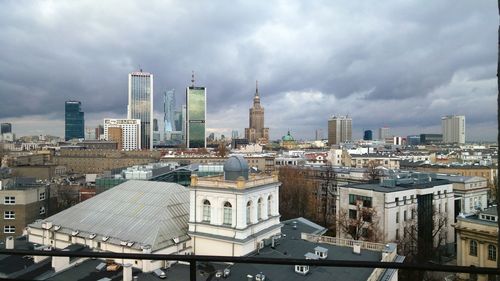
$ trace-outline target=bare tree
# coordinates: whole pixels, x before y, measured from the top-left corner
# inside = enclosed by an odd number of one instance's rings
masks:
[[[217,151],[217,156],[220,157],[226,157],[228,153],[228,152],[225,142],[221,141],[218,146]]]
[[[340,209],[338,218],[337,219],[337,224],[338,230],[355,240],[363,240],[373,242],[380,242],[382,239],[382,235],[379,226],[379,219],[376,210],[373,208],[367,207],[363,207],[362,203],[356,204],[356,209]]]
[[[367,165],[367,177],[369,182],[377,182],[380,178],[380,173],[378,169],[377,171],[377,164],[375,161],[371,160],[370,160]]]
[[[296,167],[285,166],[279,168],[279,179],[282,184],[280,190],[280,213],[284,219],[289,219],[299,217],[305,217],[311,220],[311,215],[316,207],[311,202],[311,197],[313,194],[313,186],[311,182],[306,179],[306,173],[308,172]]]
[[[320,213],[321,219],[323,226],[335,233],[336,217],[336,206],[337,186],[337,176],[330,164],[327,164],[321,172],[320,181],[316,191],[317,195],[317,201],[316,205],[320,207]]]

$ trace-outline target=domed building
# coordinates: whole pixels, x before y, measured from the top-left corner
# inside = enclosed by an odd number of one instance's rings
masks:
[[[293,137],[290,132],[290,130],[288,130],[287,134],[281,138],[280,146],[285,149],[289,150],[294,149],[297,147],[297,143]]]
[[[257,175],[253,174],[249,178],[249,167],[247,162],[241,155],[229,157],[224,166],[224,175],[203,177],[192,176],[190,188],[190,201],[189,234],[192,238],[193,252],[198,255],[243,256],[258,250],[281,233],[281,228],[278,201],[280,184],[276,175]]]

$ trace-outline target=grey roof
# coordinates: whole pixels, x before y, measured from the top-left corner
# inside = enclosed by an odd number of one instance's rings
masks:
[[[142,181],[130,180],[114,187],[100,194],[48,218],[44,220],[62,227],[57,231],[70,234],[74,231],[79,230],[78,236],[87,237],[93,233],[98,235],[93,239],[101,239],[106,236],[110,237],[108,243],[118,244],[122,241],[135,242],[131,247],[138,248],[144,245],[151,245],[152,252],[174,244],[173,238],[178,238],[180,242],[189,239],[187,233],[189,213],[189,190],[179,184],[164,182]],[[38,221],[29,226],[39,228],[42,222]]]
[[[400,184],[394,187],[389,187],[383,186],[378,183],[370,184],[372,183],[350,184],[344,187],[351,188],[355,188],[367,190],[372,190],[376,192],[383,192],[385,193],[402,191],[414,189],[421,189],[430,188],[436,186],[450,184],[449,180],[439,179],[432,179],[431,182],[420,183],[416,183]]]
[[[481,214],[492,215],[497,216],[497,206],[493,206],[491,207],[490,207],[486,209],[484,209],[481,213]]]

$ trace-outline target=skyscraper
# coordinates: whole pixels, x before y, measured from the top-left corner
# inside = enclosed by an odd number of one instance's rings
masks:
[[[185,131],[186,147],[189,148],[206,148],[206,122],[206,87],[194,87],[194,75],[193,73],[192,85],[186,88],[186,133]]]
[[[137,119],[141,120],[141,149],[152,149],[153,147],[153,97],[153,77],[152,73],[142,72],[142,68],[139,72],[133,72],[129,74],[128,107],[128,119]]]
[[[449,115],[441,118],[442,128],[443,142],[446,143],[461,143],[461,144],[465,143],[465,116],[461,115]]]
[[[1,123],[0,128],[1,126],[0,133],[0,134],[11,133],[12,133],[12,124],[10,123]]]
[[[340,144],[344,142],[352,140],[352,118],[345,116],[337,116],[333,115],[328,121],[328,145],[335,145]]]
[[[383,127],[379,128],[379,140],[384,140],[389,137],[390,137],[390,129],[387,127]]]
[[[172,89],[171,90],[164,92],[164,128],[165,140],[169,140],[171,139],[171,135],[173,131],[180,131],[180,129],[176,127],[175,120],[175,91],[176,90]]]
[[[258,90],[258,85],[256,81],[256,88],[253,100],[253,106],[249,110],[249,128],[245,128],[245,138],[251,143],[256,143],[258,142],[263,143],[267,143],[269,139],[269,128],[264,128],[264,109],[260,103],[260,98]]]
[[[84,113],[81,109],[81,101],[65,101],[65,140],[67,141],[73,139],[83,139],[85,136],[84,117]]]
[[[372,130],[365,130],[364,133],[363,140],[372,140],[373,138],[373,134]]]

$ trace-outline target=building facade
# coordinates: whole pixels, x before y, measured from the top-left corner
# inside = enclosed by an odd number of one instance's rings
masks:
[[[497,223],[498,219],[496,206],[480,212],[476,215],[466,216],[461,216],[457,217],[457,223],[454,225],[457,233],[457,265],[462,266],[490,267],[494,268],[497,266],[498,252],[497,237],[499,236]],[[480,275],[474,276],[467,274],[459,274],[459,280],[476,280],[480,281],[495,280],[495,276]]]
[[[186,88],[186,128],[185,132],[186,146],[188,148],[206,148],[206,87],[196,87],[193,85]]]
[[[1,123],[0,126],[0,134],[12,133],[12,124],[10,123]]]
[[[130,73],[128,77],[128,112],[127,119],[139,119],[141,123],[140,134],[141,137],[140,144],[141,149],[153,149],[153,74],[141,71]]]
[[[164,135],[165,140],[171,140],[171,136],[174,131],[180,131],[180,126],[176,126],[175,121],[175,91],[176,90],[173,89],[166,91],[164,93]]]
[[[104,139],[110,141],[114,141],[118,143],[118,149],[127,151],[132,150],[136,150],[141,149],[141,120],[137,119],[104,119]]]
[[[390,129],[387,127],[383,127],[379,128],[379,140],[384,140],[389,137],[390,137]]]
[[[450,116],[445,116],[441,118],[442,129],[443,141],[445,143],[456,143],[465,144],[465,116],[461,115],[448,115]]]
[[[344,142],[352,140],[352,119],[348,116],[334,116],[328,120],[328,145],[338,145]]]
[[[0,229],[1,229],[0,238],[4,241],[7,236],[21,236],[25,227],[38,219],[42,219],[47,217],[49,213],[49,205],[56,203],[50,195],[50,187],[43,184],[36,183],[34,179],[24,178],[17,178],[5,183],[0,182],[1,187],[0,192],[0,212],[3,216]]]
[[[65,140],[67,141],[73,139],[85,139],[84,113],[81,109],[81,101],[65,101]]]
[[[251,143],[261,143],[266,144],[269,140],[269,128],[264,128],[264,109],[260,103],[260,96],[258,90],[258,86],[256,83],[256,90],[254,95],[253,104],[252,108],[249,109],[249,127],[245,129],[245,138]]]

